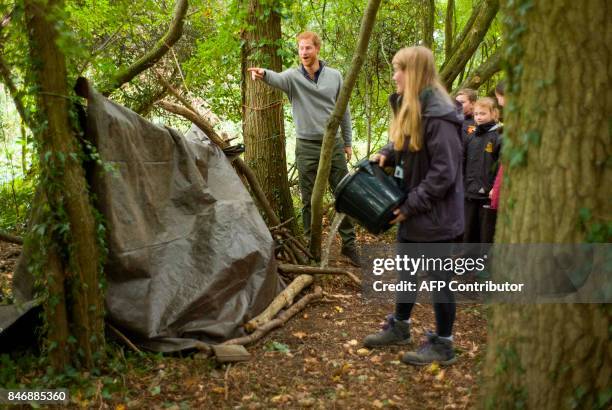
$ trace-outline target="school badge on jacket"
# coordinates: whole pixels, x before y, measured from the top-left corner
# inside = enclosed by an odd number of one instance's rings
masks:
[[[492,142],[488,142],[485,148],[485,152],[492,153],[493,151],[493,144]]]

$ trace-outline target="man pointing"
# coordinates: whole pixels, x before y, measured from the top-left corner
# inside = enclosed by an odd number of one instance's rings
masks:
[[[327,66],[318,56],[320,51],[321,41],[318,35],[312,32],[303,32],[297,36],[300,66],[286,70],[280,73],[257,67],[247,68],[253,80],[263,80],[266,84],[284,91],[291,103],[297,136],[296,147],[296,159],[303,210],[302,214],[305,236],[310,237],[311,207],[311,196],[316,176],[322,143],[326,124],[333,111],[342,86],[342,77],[339,71]],[[333,154],[329,182],[330,186],[335,189],[340,180],[348,173],[347,164],[352,154],[352,138],[350,112],[348,106],[340,125],[342,137],[337,136]],[[352,263],[359,265],[359,259],[355,245],[355,233],[351,223],[346,217],[338,230],[343,241],[342,254],[348,257]]]

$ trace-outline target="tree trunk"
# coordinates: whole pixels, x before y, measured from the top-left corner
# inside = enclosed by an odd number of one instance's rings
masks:
[[[496,240],[501,243],[577,243],[587,241],[610,242],[612,212],[610,208],[612,169],[609,164],[612,146],[609,130],[609,109],[612,99],[608,84],[612,67],[612,31],[609,24],[612,6],[607,0],[589,0],[581,2],[566,0],[543,0],[536,2],[505,2],[504,7],[508,76],[504,157],[504,178]],[[585,304],[544,304],[540,305],[498,305],[493,308],[486,360],[484,394],[490,407],[514,409],[518,402],[527,409],[609,408],[611,375],[610,336],[612,310],[609,305]],[[604,225],[608,233],[593,239],[597,224]],[[596,36],[584,27],[603,28]]]
[[[320,260],[321,252],[322,217],[323,196],[326,188],[331,168],[331,162],[335,141],[335,137],[340,123],[348,104],[353,87],[366,56],[368,44],[381,0],[368,0],[362,19],[358,43],[353,56],[351,65],[345,79],[333,112],[328,121],[322,145],[319,163],[311,200],[312,215],[311,220],[311,253],[316,260]]]
[[[481,43],[498,11],[499,7],[499,0],[484,0],[481,6],[473,12],[474,17],[472,26],[466,26],[461,36],[455,44],[451,57],[445,61],[440,71],[440,77],[442,81],[450,91],[454,81],[464,68]]]
[[[246,148],[245,161],[255,173],[272,208],[283,222],[292,218],[289,228],[295,235],[298,231],[289,187],[285,149],[285,137],[283,115],[282,92],[266,85],[262,82],[246,81],[246,68],[254,66],[267,67],[275,71],[282,71],[282,62],[278,52],[281,39],[281,28],[280,17],[275,9],[279,7],[279,1],[265,2],[258,0],[249,0],[248,5],[247,28],[243,31],[242,62],[243,135]]]
[[[455,7],[454,0],[447,0],[447,7],[445,19],[445,60],[449,60],[452,53],[453,43],[454,23],[454,15]]]
[[[80,149],[70,123],[70,94],[68,85],[65,56],[58,46],[58,16],[63,15],[63,2],[56,0],[25,0],[25,11],[34,76],[38,90],[36,123],[47,125],[34,130],[37,141],[42,186],[45,194],[48,209],[44,220],[50,240],[67,259],[62,258],[52,250],[45,249],[40,251],[48,254],[46,265],[41,267],[43,278],[46,282],[48,294],[46,306],[50,360],[59,368],[69,364],[90,368],[94,366],[96,358],[101,355],[104,343],[103,326],[103,301],[100,286],[99,270],[101,259],[97,238],[97,227],[81,162]],[[65,344],[68,333],[76,339],[76,343]]]
[[[422,0],[423,26],[423,37],[424,45],[429,48],[433,50],[434,42],[434,32],[435,10],[435,0]]]

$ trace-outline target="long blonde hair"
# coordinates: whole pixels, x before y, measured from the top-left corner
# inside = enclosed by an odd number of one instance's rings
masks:
[[[390,139],[394,144],[394,148],[399,151],[404,149],[407,137],[409,140],[409,151],[419,151],[423,145],[423,138],[421,126],[422,120],[421,103],[419,99],[420,94],[425,88],[430,87],[437,91],[451,103],[450,97],[441,82],[435,66],[433,54],[428,48],[421,46],[401,48],[393,58],[392,62],[395,70],[402,70],[404,77],[404,88],[402,92],[401,105],[398,111],[394,110],[393,117],[390,124],[389,133]]]

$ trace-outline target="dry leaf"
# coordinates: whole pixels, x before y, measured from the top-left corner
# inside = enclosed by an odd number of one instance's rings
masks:
[[[304,332],[299,331],[299,332],[292,333],[293,336],[301,340],[308,335]]]
[[[351,340],[347,343],[351,346],[353,346],[353,347],[358,345],[358,341],[354,339]]]
[[[384,404],[379,400],[377,399],[372,402],[372,405],[377,408],[383,408],[384,406]]]
[[[344,311],[344,309],[340,306],[335,306],[335,310],[339,313],[343,313]]]
[[[223,387],[213,387],[211,391],[218,394],[224,394],[225,392],[225,388]]]
[[[371,351],[365,348],[361,348],[357,350],[357,355],[364,357],[369,355]]]

